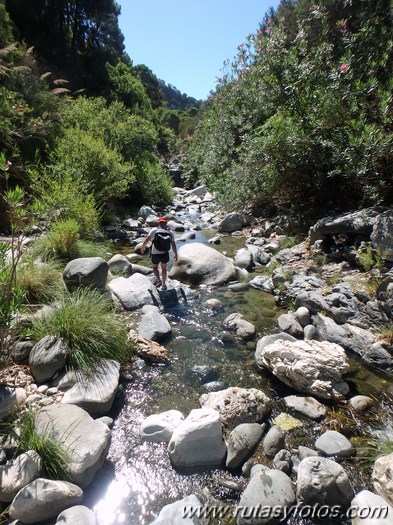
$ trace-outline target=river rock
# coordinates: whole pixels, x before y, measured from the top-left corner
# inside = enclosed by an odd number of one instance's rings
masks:
[[[120,273],[121,274],[128,275],[132,273],[132,264],[128,261],[127,257],[121,254],[115,254],[108,262],[109,269],[111,273],[116,274]]]
[[[7,418],[11,414],[17,411],[18,407],[18,402],[16,389],[10,388],[0,384],[0,420]]]
[[[258,360],[258,365],[268,369],[285,384],[301,392],[309,393],[323,399],[341,400],[349,391],[349,386],[341,377],[349,368],[344,349],[334,343],[311,341],[289,341],[279,340],[265,347]]]
[[[106,284],[109,268],[108,264],[102,257],[89,257],[85,258],[78,258],[71,261],[67,264],[63,272],[63,279],[67,287],[71,291],[75,290],[80,286],[92,288],[104,289]]]
[[[158,343],[154,341],[148,340],[142,337],[131,330],[129,334],[129,338],[134,344],[136,348],[136,352],[145,362],[149,363],[167,363],[169,360],[169,353],[167,349]]]
[[[306,505],[312,505],[316,504],[333,506],[338,504],[344,508],[348,507],[354,495],[353,489],[347,474],[341,465],[330,459],[321,457],[313,457],[307,457],[301,461],[298,467],[297,486],[297,495],[298,503]]]
[[[389,504],[393,506],[393,479],[392,475],[393,469],[393,453],[378,457],[374,465],[372,476],[374,487],[377,493],[386,500]]]
[[[310,311],[305,307],[299,307],[294,313],[295,318],[303,328],[308,325],[311,324],[311,318]]]
[[[355,411],[360,413],[368,411],[369,409],[375,405],[375,401],[374,400],[367,396],[362,395],[358,395],[349,399],[348,404]]]
[[[239,339],[246,340],[252,339],[256,333],[256,329],[254,325],[245,319],[243,315],[239,313],[234,313],[227,316],[223,322],[223,327],[234,331],[236,335]]]
[[[169,457],[174,468],[183,469],[196,469],[217,467],[223,463],[226,453],[226,447],[222,432],[222,424],[220,418],[220,414],[215,410],[209,408],[193,409],[186,419],[179,424],[175,429],[169,442],[168,447]]]
[[[108,283],[108,287],[119,300],[125,310],[134,310],[142,307],[145,305],[161,305],[159,293],[148,277],[139,273],[136,273],[127,278],[119,277],[114,279]]]
[[[280,427],[275,425],[270,428],[263,441],[263,450],[266,456],[271,459],[282,449],[285,447],[285,440],[286,432]]]
[[[143,315],[140,322],[139,329],[139,335],[146,339],[156,341],[160,341],[171,335],[172,329],[167,319],[159,310],[156,306],[147,305],[142,308]]]
[[[79,371],[77,373],[73,371],[68,371],[58,384],[58,388],[65,392],[60,403],[69,404],[74,404],[85,410],[91,415],[98,416],[106,414],[111,408],[118,389],[120,374],[120,365],[117,361],[104,359],[99,369],[88,376]]]
[[[213,248],[200,243],[190,243],[179,248],[178,255],[178,261],[173,264],[169,276],[172,278],[188,282],[195,285],[203,284],[210,285],[219,285],[235,279],[237,275],[237,271],[233,261]]]
[[[292,456],[290,452],[288,450],[282,449],[275,455],[272,461],[274,468],[279,470],[283,472],[288,475],[291,473],[292,467]]]
[[[255,288],[263,291],[269,293],[273,293],[274,289],[274,286],[271,277],[267,276],[256,276],[249,283],[252,288]]]
[[[153,414],[147,417],[141,424],[140,432],[142,441],[157,442],[169,442],[172,436],[174,431],[184,419],[184,415],[178,410],[170,410],[157,414]]]
[[[281,331],[289,334],[296,338],[300,338],[303,337],[303,329],[299,322],[296,319],[293,313],[288,313],[286,314],[282,314],[278,317],[277,322],[278,326]]]
[[[71,483],[64,481],[57,481],[40,478],[27,485],[18,492],[11,505],[9,511],[10,517],[27,524],[43,521],[56,516],[65,509],[81,502],[83,498],[83,492],[81,488]]]
[[[265,425],[261,425],[257,423],[245,423],[239,425],[232,430],[227,440],[227,455],[226,464],[227,468],[234,469],[239,468],[251,455],[261,439]]]
[[[110,443],[111,434],[109,428],[103,423],[99,421],[94,421],[88,413],[75,405],[55,404],[41,409],[37,414],[35,420],[35,428],[38,435],[51,439],[62,446],[68,454],[67,469],[70,477],[70,481],[82,487],[86,487],[92,480],[105,461]]]
[[[374,248],[378,250],[383,256],[385,260],[393,262],[393,210],[388,210],[378,215],[374,223],[373,228],[371,235],[371,240]]]
[[[304,415],[312,419],[318,420],[326,416],[327,409],[326,406],[321,403],[314,398],[309,396],[307,397],[303,397],[292,395],[284,397],[284,401],[287,407],[291,408]]]
[[[5,502],[11,502],[14,498],[20,489],[31,482],[39,476],[42,462],[40,457],[37,452],[32,450],[21,454],[14,459],[2,466],[0,466],[0,501]]]
[[[236,253],[235,258],[235,264],[239,267],[249,271],[254,267],[254,263],[253,256],[251,252],[251,251],[246,248],[242,248]]]
[[[262,365],[259,364],[262,362],[262,355],[265,348],[269,345],[279,340],[294,341],[298,340],[296,338],[284,332],[282,332],[275,334],[267,335],[258,340],[255,353],[255,360],[257,364],[261,369]]]
[[[293,505],[296,499],[291,480],[285,473],[274,469],[261,469],[253,474],[248,485],[242,495],[238,506],[236,510],[237,514],[237,525],[263,525],[273,523],[272,516],[263,512],[263,509],[273,509],[282,510]],[[276,516],[276,518],[282,518],[285,516]],[[260,509],[260,516],[258,516],[258,509]]]
[[[55,525],[96,525],[97,521],[94,512],[87,507],[80,505],[76,505],[65,510],[58,515],[57,520]]]
[[[226,215],[223,220],[219,224],[218,231],[225,233],[232,233],[236,231],[241,230],[243,225],[243,216],[233,212]]]
[[[225,426],[231,429],[242,423],[256,423],[261,422],[270,410],[270,400],[263,391],[252,388],[247,389],[236,387],[231,387],[226,389],[201,395],[199,399],[201,406],[205,408],[211,408],[218,411],[222,421]]]
[[[35,380],[39,383],[41,383],[51,379],[57,372],[64,368],[66,363],[68,348],[67,344],[63,340],[51,335],[47,335],[38,342],[33,348],[29,356],[29,364],[31,372]]]
[[[150,525],[203,525],[205,522],[203,517],[194,516],[186,517],[184,515],[185,509],[192,511],[199,508],[203,509],[204,507],[197,496],[192,494],[180,500],[163,507],[158,516]]]
[[[315,443],[315,448],[325,456],[331,456],[346,457],[352,455],[354,451],[354,449],[350,441],[342,434],[336,431],[327,431],[317,439]]]
[[[391,525],[393,522],[393,507],[388,504],[381,496],[375,494],[368,490],[363,490],[357,494],[351,503],[351,507],[352,525]]]

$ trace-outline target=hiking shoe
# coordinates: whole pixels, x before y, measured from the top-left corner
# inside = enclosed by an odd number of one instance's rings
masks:
[[[159,278],[156,282],[156,286],[157,288],[161,286],[162,284],[161,280]]]
[[[162,290],[164,291],[167,290],[167,287],[164,283],[162,286]]]

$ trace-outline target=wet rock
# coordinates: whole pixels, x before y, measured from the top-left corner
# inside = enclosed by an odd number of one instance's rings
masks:
[[[347,474],[342,466],[330,459],[319,457],[307,457],[300,462],[298,469],[297,484],[297,502],[306,505],[312,505],[316,504],[329,506],[340,505],[345,509],[349,506],[354,494],[353,488]]]
[[[168,443],[170,441],[174,431],[184,419],[184,415],[178,410],[171,410],[157,414],[153,414],[144,420],[141,425],[140,432],[142,441],[157,442],[164,442]]]
[[[343,399],[350,389],[347,384],[341,377],[349,368],[344,349],[334,343],[311,341],[289,341],[279,340],[264,348],[258,357],[258,365],[267,368],[279,379],[287,385],[301,392],[309,393],[323,399]]]
[[[272,423],[282,428],[282,430],[287,431],[293,430],[293,429],[302,427],[303,423],[298,419],[297,419],[290,415],[285,413],[280,413],[278,416],[273,419]]]
[[[158,343],[153,341],[148,340],[130,331],[129,336],[132,341],[135,345],[137,354],[148,363],[167,363],[169,360],[169,353],[167,349]]]
[[[222,421],[225,426],[232,429],[242,423],[250,423],[261,422],[268,413],[270,409],[270,399],[262,391],[253,388],[247,389],[236,387],[231,387],[224,390],[201,395],[199,400],[202,407],[215,409],[219,412]]]
[[[349,440],[342,434],[336,431],[327,431],[319,437],[315,443],[315,448],[325,456],[329,456],[346,457],[352,455],[354,452],[354,448]]]
[[[151,282],[148,277],[139,273],[136,273],[127,278],[121,277],[113,279],[108,285],[109,290],[117,297],[125,310],[134,310],[142,307],[145,305],[153,305],[157,306],[161,305],[160,297],[155,286]]]
[[[161,313],[157,307],[151,305],[143,306],[143,315],[140,322],[139,329],[139,335],[147,340],[160,341],[170,336],[172,332],[172,329],[166,317]]]
[[[224,328],[231,330],[233,330],[238,338],[243,340],[247,340],[251,339],[255,336],[256,330],[254,325],[246,320],[242,314],[238,313],[234,313],[227,316],[223,322]]]
[[[227,440],[227,453],[226,466],[230,469],[237,469],[249,458],[255,449],[262,437],[265,425],[261,425],[257,423],[245,423],[239,425],[232,430]]]
[[[183,469],[192,469],[209,468],[223,464],[226,453],[226,447],[222,432],[222,426],[219,413],[215,410],[209,408],[193,409],[186,419],[179,424],[175,429],[168,445],[168,451],[171,462],[174,468]]]
[[[327,407],[312,397],[302,397],[293,395],[284,397],[284,401],[287,407],[291,408],[304,415],[312,419],[318,420],[326,416]]]

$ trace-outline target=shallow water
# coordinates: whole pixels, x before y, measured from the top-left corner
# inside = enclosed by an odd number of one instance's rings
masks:
[[[266,334],[276,331],[276,317],[282,312],[277,309],[271,296],[251,288],[242,292],[232,292],[225,286],[212,289],[204,288],[197,290],[197,296],[190,305],[178,305],[164,310],[173,330],[172,338],[162,344],[170,351],[170,364],[166,366],[146,366],[139,360],[130,367],[124,386],[124,398],[119,400],[108,460],[104,468],[88,491],[88,496],[94,506],[99,525],[128,524],[148,525],[153,521],[163,506],[195,492],[204,503],[218,506],[235,505],[240,496],[239,492],[221,486],[222,479],[245,483],[244,479],[225,470],[219,470],[190,475],[178,473],[171,467],[165,444],[141,443],[139,432],[140,423],[149,415],[171,409],[181,410],[185,416],[194,408],[199,408],[199,396],[206,391],[201,384],[209,380],[221,381],[224,388],[235,386],[261,389],[275,401],[270,420],[285,410],[281,397],[293,393],[267,372],[257,369],[254,359],[256,340]],[[393,396],[391,384],[379,376],[367,371],[353,359],[349,379],[352,395],[362,393],[383,400],[387,410]],[[240,312],[257,327],[258,336],[254,342],[222,342],[222,321],[232,312]],[[303,419],[303,427],[290,434],[288,442],[294,447],[300,444],[312,446],[315,436],[330,428],[335,429],[335,416],[339,417],[339,408],[330,417],[330,426]],[[367,466],[363,474],[356,459],[349,461],[345,467],[357,488],[371,488]],[[355,421],[348,420],[346,434],[351,437],[370,424],[378,426],[378,420],[369,422],[360,418]],[[228,237],[218,248],[233,257],[235,250],[243,246],[244,240]],[[223,307],[214,314],[202,305],[205,300],[213,297],[222,300]],[[194,365],[205,365],[210,373],[203,379],[193,372]],[[229,513],[225,518],[215,518],[212,523],[234,525],[235,521]],[[195,241],[204,242],[217,232],[199,232]],[[309,523],[301,520],[289,520],[288,523]],[[145,257],[143,264],[149,263]]]

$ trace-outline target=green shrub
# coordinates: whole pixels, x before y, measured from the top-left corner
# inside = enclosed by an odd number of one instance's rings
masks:
[[[102,367],[102,359],[113,359],[123,363],[130,357],[131,347],[127,337],[127,331],[124,320],[114,310],[113,303],[97,291],[86,289],[78,289],[74,294],[66,294],[53,313],[41,319],[34,319],[32,328],[33,338],[37,341],[49,334],[54,335],[65,340],[69,348],[69,353],[67,357],[67,368],[88,374]]]
[[[67,219],[69,220],[59,221],[52,224],[52,229],[47,236],[43,238],[40,242],[42,242],[44,247],[44,252],[46,255],[45,259],[52,257],[65,260],[71,259],[71,251],[73,246],[79,238],[79,224],[73,219]]]

